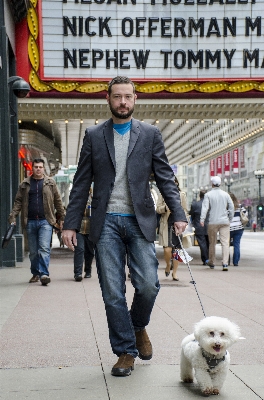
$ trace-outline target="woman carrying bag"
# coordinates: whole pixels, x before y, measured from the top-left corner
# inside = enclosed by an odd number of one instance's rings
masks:
[[[167,278],[170,274],[171,267],[172,249],[173,246],[180,249],[180,243],[178,238],[173,231],[171,235],[171,230],[173,222],[170,218],[170,211],[165,202],[162,196],[160,194],[157,205],[156,212],[161,215],[159,229],[159,243],[164,249],[164,258],[166,263],[165,274]],[[186,193],[180,190],[178,179],[175,176],[175,183],[177,186],[180,194],[181,204],[185,212],[186,217],[188,221],[187,202]],[[177,271],[179,263],[178,260],[173,259],[173,263],[172,280],[179,281],[177,275]],[[186,236],[182,238],[184,248],[190,247],[191,243],[190,238]]]

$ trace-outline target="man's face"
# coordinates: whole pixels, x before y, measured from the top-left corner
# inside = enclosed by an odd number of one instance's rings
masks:
[[[132,84],[116,84],[112,86],[112,90],[110,95],[107,95],[107,101],[111,110],[114,122],[118,123],[126,122],[130,120],[134,110],[134,106],[136,98],[136,94],[134,94]]]
[[[39,162],[41,163],[34,163],[32,167],[33,169],[33,177],[36,179],[42,179],[44,174],[44,167],[43,163]]]

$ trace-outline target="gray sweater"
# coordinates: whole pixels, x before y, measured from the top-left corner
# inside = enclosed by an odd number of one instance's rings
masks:
[[[123,135],[118,134],[114,129],[114,142],[115,150],[116,170],[116,174],[114,187],[111,194],[107,208],[107,213],[111,213],[126,214],[134,215],[135,214],[132,201],[128,183],[126,166],[127,160],[127,154],[130,137],[130,131],[129,131]]]
[[[229,194],[218,187],[213,187],[211,191],[205,194],[201,213],[200,222],[204,222],[205,218],[209,210],[209,224],[230,224],[233,218],[234,213],[234,209],[233,202]]]

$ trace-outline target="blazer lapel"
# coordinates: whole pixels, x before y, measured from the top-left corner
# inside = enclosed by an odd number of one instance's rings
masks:
[[[113,126],[112,119],[110,119],[105,123],[104,127],[104,131],[103,132],[105,140],[109,153],[110,157],[115,169],[116,169],[115,154],[114,141]]]
[[[128,150],[127,157],[129,157],[138,139],[140,131],[139,128],[138,124],[136,120],[132,118],[132,122],[130,136],[130,140]]]

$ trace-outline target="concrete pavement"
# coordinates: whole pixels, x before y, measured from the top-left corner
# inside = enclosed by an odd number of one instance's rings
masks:
[[[163,249],[157,245],[157,254],[160,261],[159,272],[161,290],[156,301],[148,331],[155,352],[151,361],[136,360],[135,369],[130,377],[111,377],[111,369],[117,358],[113,355],[110,347],[104,307],[94,265],[92,278],[77,282],[73,280],[73,255],[67,248],[59,248],[55,237],[50,266],[51,282],[46,288],[37,283],[29,284],[30,272],[27,258],[15,268],[0,269],[0,313],[1,335],[0,378],[0,398],[6,400],[20,399],[85,400],[154,400],[193,399],[201,396],[196,384],[183,384],[179,378],[180,344],[182,339],[193,330],[193,325],[204,316],[186,265],[181,264],[179,268],[179,282],[172,281],[171,276],[166,278],[164,272]],[[245,400],[264,399],[264,296],[263,292],[264,274],[264,232],[245,232],[242,238],[241,249],[242,256],[239,267],[230,266],[229,271],[224,273],[221,269],[221,246],[217,245],[218,266],[213,270],[201,265],[198,246],[187,250],[194,259],[190,265],[206,314],[226,317],[238,324],[245,339],[231,346],[231,364],[229,373],[219,398]],[[133,293],[131,282],[127,279],[127,301],[131,304]]]

